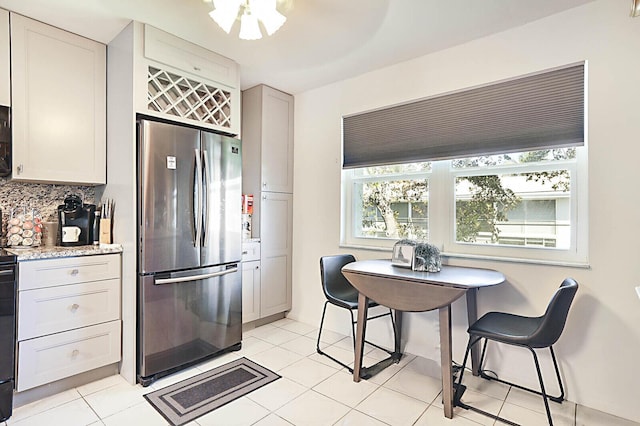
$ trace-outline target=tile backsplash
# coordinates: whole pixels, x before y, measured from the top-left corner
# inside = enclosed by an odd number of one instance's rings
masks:
[[[15,182],[6,178],[0,178],[0,207],[2,210],[2,237],[6,228],[6,221],[10,216],[12,208],[19,209],[26,207],[29,209],[36,209],[40,214],[43,221],[57,221],[57,209],[58,205],[63,204],[64,199],[67,195],[74,194],[80,195],[83,199],[85,203],[96,204],[96,188],[92,186],[79,186]]]

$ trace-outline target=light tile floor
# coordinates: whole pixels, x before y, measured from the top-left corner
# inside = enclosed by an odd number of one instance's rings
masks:
[[[282,378],[239,399],[191,422],[190,426],[209,426],[254,425],[258,426],[333,425],[491,425],[496,424],[491,418],[455,407],[453,420],[444,419],[440,394],[442,385],[436,377],[438,369],[435,362],[409,355],[369,380],[354,383],[350,374],[328,359],[317,354],[315,348],[317,328],[288,318],[245,332],[242,351],[227,354],[157,381],[150,387],[132,386],[119,376],[112,376],[15,409],[12,417],[0,426],[27,425],[65,426],[82,425],[167,425],[166,421],[142,398],[144,394],[206,371],[237,358],[244,356],[280,374]],[[524,426],[547,424],[542,399],[505,385],[475,378],[469,374],[464,376],[468,389],[463,400],[486,411],[503,416]],[[556,425],[640,426],[635,423],[569,402],[551,404]],[[322,333],[326,351],[347,362],[352,362],[351,338],[328,331]],[[378,350],[369,350],[364,358],[366,366],[385,356]]]

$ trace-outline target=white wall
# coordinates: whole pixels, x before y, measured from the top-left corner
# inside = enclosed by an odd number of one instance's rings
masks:
[[[590,269],[571,268],[518,264],[495,261],[465,261],[451,259],[449,263],[498,269],[506,275],[509,283],[479,292],[479,314],[492,310],[507,310],[530,315],[542,313],[551,294],[565,276],[574,276],[581,285],[563,335],[556,347],[564,377],[569,400],[640,422],[637,386],[640,381],[638,358],[640,351],[640,304],[633,287],[640,285],[639,232],[640,205],[637,186],[640,181],[638,130],[640,119],[640,18],[629,18],[629,2],[625,0],[601,0],[512,30],[297,95],[295,117],[294,263],[292,317],[310,323],[319,323],[323,300],[318,267],[319,256],[351,250],[359,258],[390,257],[386,252],[339,249],[340,210],[341,116],[352,113],[485,83],[588,59],[588,109]],[[407,352],[438,360],[437,317],[432,313],[409,314],[404,328]],[[507,347],[494,353],[491,366],[502,376],[534,384],[533,366],[526,351]],[[465,301],[454,303],[454,359],[461,361],[466,339]],[[348,333],[347,314],[334,309],[330,314],[329,328]],[[383,330],[371,326],[373,334],[384,335]]]

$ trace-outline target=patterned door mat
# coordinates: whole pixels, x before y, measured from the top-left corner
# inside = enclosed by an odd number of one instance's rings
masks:
[[[248,359],[243,357],[206,372],[159,390],[144,395],[148,402],[168,421],[175,426],[179,426],[189,422],[259,388],[282,377]]]

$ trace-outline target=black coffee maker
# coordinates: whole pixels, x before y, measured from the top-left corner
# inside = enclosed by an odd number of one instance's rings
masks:
[[[58,236],[61,246],[70,246],[91,245],[93,242],[93,228],[96,206],[93,204],[84,204],[81,198],[77,195],[69,195],[64,200],[64,204],[57,207],[59,224],[58,229]]]

